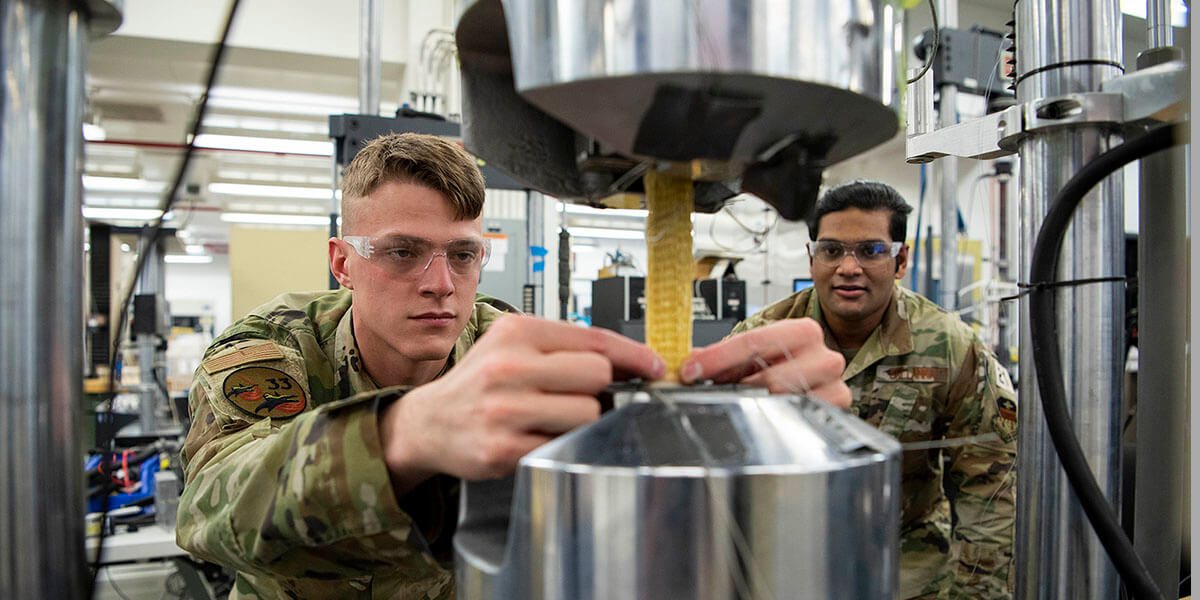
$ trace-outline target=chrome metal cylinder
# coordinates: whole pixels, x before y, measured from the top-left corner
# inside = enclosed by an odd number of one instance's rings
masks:
[[[1037,375],[1030,344],[1022,342],[1021,358],[1016,539],[1017,597],[1024,599],[1117,599],[1119,591],[1118,577],[1068,484],[1045,424],[1035,379]],[[1058,294],[1057,311],[1066,390],[1075,431],[1102,490],[1116,504],[1120,488],[1120,412],[1124,309],[1123,286],[1115,282],[1063,288]],[[1116,1],[1046,0],[1016,4],[1017,99],[1023,102],[1070,93],[1099,91],[1101,82],[1121,74],[1121,19]],[[1051,199],[1082,166],[1121,140],[1102,125],[1082,125],[1034,132],[1019,144],[1021,168],[1022,241],[1021,281],[1029,281],[1029,256]],[[1119,276],[1123,270],[1123,236],[1122,179],[1119,171],[1095,188],[1076,211],[1059,262],[1059,280]],[[1021,301],[1021,329],[1023,340],[1030,336],[1029,300]]]
[[[359,77],[358,83],[359,95],[359,110],[360,114],[378,115],[380,111],[382,0],[359,0],[360,12]]]
[[[1181,273],[1188,272],[1187,199],[1187,148],[1177,148],[1141,159],[1139,176],[1138,295],[1138,348],[1136,466],[1134,513],[1134,546],[1158,586],[1165,594],[1178,588],[1187,474],[1187,416],[1190,400],[1187,385],[1188,337],[1181,324],[1189,322],[1188,289],[1179,282]],[[1163,48],[1140,55],[1138,68],[1146,68],[1178,56]]]
[[[939,185],[938,189],[941,238],[939,256],[941,275],[938,302],[945,310],[953,311],[957,309],[957,293],[960,286],[959,280],[957,232],[958,228],[958,158],[950,154],[931,166]],[[957,87],[952,84],[939,86],[940,102],[938,112],[939,128],[951,126],[958,122],[957,108]],[[958,25],[958,0],[937,0],[940,27],[955,29]]]
[[[83,599],[85,591],[83,524],[82,454],[79,441],[84,355],[81,188],[83,88],[88,32],[80,4],[50,0],[14,0],[0,3],[0,157],[0,299],[0,431],[5,432],[0,450],[0,472],[10,484],[0,487],[0,597]]]
[[[941,275],[938,304],[949,311],[955,311],[957,307],[957,294],[960,287],[958,263],[958,245],[957,241],[958,227],[958,158],[954,156],[947,156],[936,162],[933,168],[937,170],[939,185],[939,209],[941,236],[939,251],[939,260],[941,267]],[[957,91],[953,85],[942,86],[941,94],[943,111],[942,128],[956,123],[953,102],[957,95]],[[952,108],[946,108],[949,102]]]
[[[828,0],[692,0],[684,3],[641,0],[503,0],[516,90],[530,103],[574,129],[599,140],[622,154],[676,161],[669,148],[685,146],[687,158],[710,158],[748,162],[788,136],[829,137],[828,161],[835,162],[890,138],[898,126],[895,70],[884,56],[894,52],[896,30],[882,1],[843,2]],[[719,140],[707,140],[697,126],[706,117],[704,128],[721,126]]]
[[[861,421],[812,398],[732,392],[679,391],[666,398],[627,404],[592,424],[551,442],[522,459],[514,480],[466,483],[456,541],[459,599],[594,600],[621,598],[890,600],[896,593],[899,521],[899,444]]]
[[[1169,0],[1147,0],[1147,15],[1148,49],[1152,49],[1172,45],[1173,41],[1172,18]]]

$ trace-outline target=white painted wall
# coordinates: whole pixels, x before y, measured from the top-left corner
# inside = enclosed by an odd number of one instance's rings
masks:
[[[228,255],[220,254],[214,256],[214,262],[207,264],[167,264],[165,271],[165,296],[173,315],[212,315],[212,333],[219,333],[231,324],[233,317],[231,313],[231,282]]]

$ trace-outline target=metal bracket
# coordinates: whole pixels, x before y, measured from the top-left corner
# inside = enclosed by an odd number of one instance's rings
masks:
[[[906,161],[912,164],[926,163],[948,155],[976,159],[989,159],[1015,153],[1018,143],[1023,137],[1057,128],[1104,124],[1121,125],[1146,120],[1170,120],[1183,115],[1187,110],[1188,86],[1188,68],[1181,60],[1138,71],[1104,83],[1101,91],[1041,98],[969,121],[926,132],[919,131],[930,119],[912,119],[913,114],[920,117],[921,107],[910,107],[910,126],[906,144]],[[918,99],[927,100],[932,94],[919,88],[922,82],[916,82],[913,92],[914,102]]]
[[[1176,60],[1139,70],[1101,84],[1102,91],[1123,95],[1124,99],[1123,122],[1131,123],[1146,119],[1151,119],[1164,122],[1179,119],[1188,112],[1189,72],[1187,64],[1181,60]]]
[[[906,144],[906,161],[912,164],[927,163],[939,158],[951,155],[960,157],[978,159],[989,159],[1011,154],[1016,151],[1015,144],[1007,147],[1007,142],[1016,138],[1022,131],[1022,114],[1018,105],[977,119],[945,127],[923,134],[909,135]]]

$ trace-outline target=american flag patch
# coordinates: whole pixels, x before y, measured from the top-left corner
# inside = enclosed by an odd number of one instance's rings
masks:
[[[251,362],[281,359],[285,356],[276,344],[270,342],[266,342],[242,348],[213,357],[203,361],[202,366],[207,373],[212,374]]]

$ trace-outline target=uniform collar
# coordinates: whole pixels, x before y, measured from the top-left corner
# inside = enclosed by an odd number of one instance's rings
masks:
[[[871,365],[887,356],[896,356],[909,353],[914,348],[907,307],[903,300],[903,294],[899,286],[894,286],[894,290],[880,325],[875,328],[847,366],[843,374],[843,380],[849,380]],[[801,304],[800,300],[806,300],[804,315],[812,318],[820,323],[824,332],[826,345],[831,348],[837,348],[829,328],[823,317],[818,297],[814,289],[810,288],[801,293],[808,295],[797,298],[797,305]]]
[[[356,393],[364,391],[372,391],[379,388],[367,372],[361,360],[361,353],[358,348],[353,333],[352,306],[345,313],[338,325],[335,334],[334,352],[335,378],[347,380],[348,388]]]

